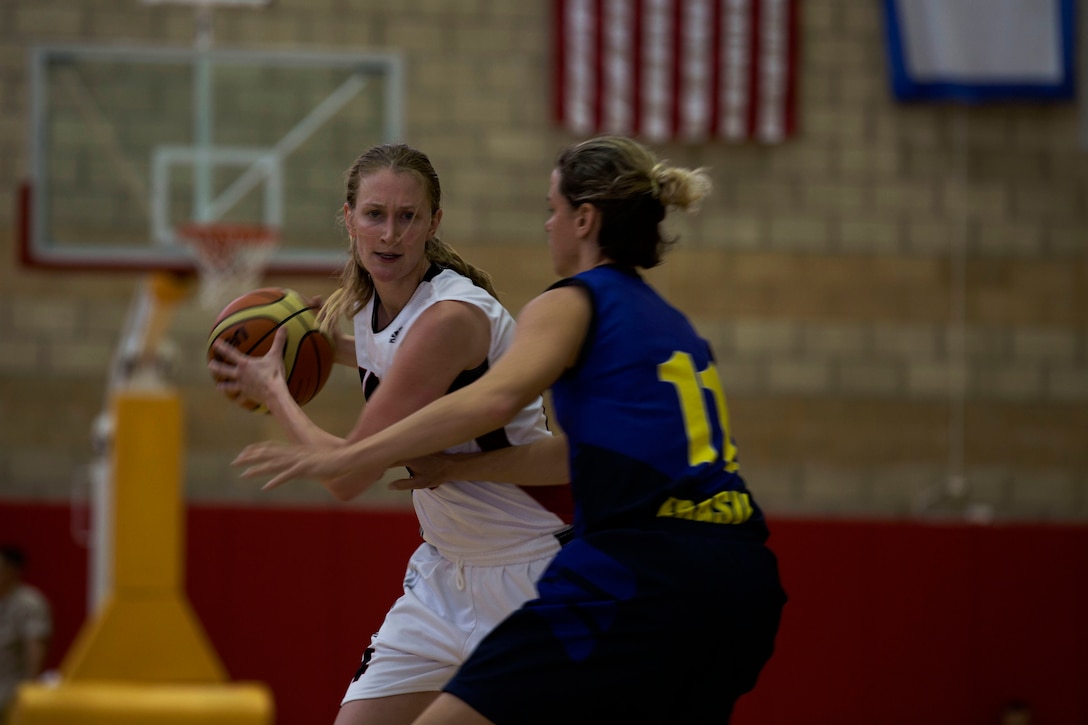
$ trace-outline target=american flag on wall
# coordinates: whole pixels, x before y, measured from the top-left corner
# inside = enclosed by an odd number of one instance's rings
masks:
[[[714,138],[737,142],[777,143],[794,134],[795,126],[797,0],[554,0],[555,108],[558,124],[579,135],[613,133],[636,136],[655,142],[672,141],[699,142]]]

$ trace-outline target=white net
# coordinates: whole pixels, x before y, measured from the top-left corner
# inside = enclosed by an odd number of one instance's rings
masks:
[[[179,226],[177,233],[180,240],[192,246],[196,257],[199,282],[199,302],[204,309],[217,313],[228,303],[242,294],[257,287],[265,271],[268,261],[277,247],[279,236],[275,228],[266,226],[213,223],[195,224]]]

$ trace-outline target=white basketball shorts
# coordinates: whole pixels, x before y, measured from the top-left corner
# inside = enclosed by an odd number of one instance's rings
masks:
[[[445,558],[430,544],[423,543],[409,561],[404,583],[404,593],[392,606],[379,630],[374,636],[341,703],[408,693],[440,691],[483,637],[510,613],[526,601],[537,596],[535,584],[559,548],[544,557],[526,562],[496,566],[460,565]]]

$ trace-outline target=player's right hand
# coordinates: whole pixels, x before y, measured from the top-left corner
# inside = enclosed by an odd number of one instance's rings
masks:
[[[284,376],[283,351],[287,336],[287,329],[281,326],[276,332],[271,347],[264,356],[249,356],[222,340],[216,341],[212,347],[221,359],[213,359],[208,362],[207,367],[217,381],[217,389],[229,396],[235,397],[240,401],[251,401],[265,405],[271,397],[275,386],[287,387]]]

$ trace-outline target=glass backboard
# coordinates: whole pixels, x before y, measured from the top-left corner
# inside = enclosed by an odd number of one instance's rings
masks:
[[[359,153],[372,144],[401,140],[402,72],[400,57],[392,54],[343,54],[312,52],[73,46],[52,45],[31,49],[30,177],[22,195],[23,262],[33,266],[75,268],[184,270],[194,268],[194,252],[175,233],[179,225],[195,222],[268,225],[279,229],[279,247],[268,268],[272,273],[326,272],[340,267],[348,244],[338,222],[343,196],[343,174]]]

